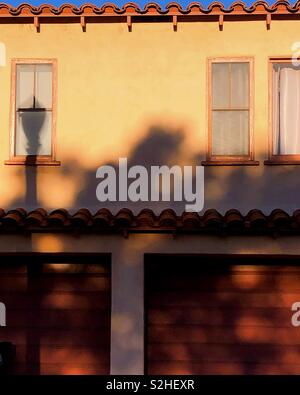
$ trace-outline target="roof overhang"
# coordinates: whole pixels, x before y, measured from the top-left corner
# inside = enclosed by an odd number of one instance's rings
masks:
[[[248,6],[242,2],[234,2],[231,6],[227,8],[220,2],[214,2],[206,7],[197,2],[192,2],[185,8],[176,2],[172,2],[163,7],[156,3],[148,3],[143,8],[133,3],[127,3],[121,7],[111,3],[106,3],[99,7],[95,5],[88,3],[78,6],[67,3],[57,7],[48,4],[44,4],[36,7],[29,4],[24,3],[14,7],[4,3],[0,4],[0,23],[34,23],[37,28],[40,23],[60,22],[65,23],[79,21],[84,29],[87,22],[122,22],[126,21],[128,25],[133,22],[155,21],[155,22],[172,20],[175,25],[179,21],[209,21],[218,20],[221,27],[224,20],[234,20],[265,19],[268,27],[273,19],[298,19],[300,15],[300,0],[292,6],[287,0],[278,1],[271,5],[264,1],[258,1]]]
[[[248,235],[285,235],[296,234],[300,235],[300,208],[291,215],[280,209],[275,209],[268,215],[257,209],[250,210],[245,216],[237,209],[230,209],[223,215],[214,209],[207,210],[201,215],[194,212],[184,212],[178,216],[172,209],[163,210],[158,216],[151,209],[145,209],[136,215],[130,210],[125,208],[114,214],[105,207],[92,214],[86,207],[72,213],[65,209],[58,209],[48,213],[45,209],[41,208],[28,212],[21,207],[7,211],[0,209],[0,234],[27,232],[100,233],[119,233],[125,235],[132,233],[160,233],[181,234]]]

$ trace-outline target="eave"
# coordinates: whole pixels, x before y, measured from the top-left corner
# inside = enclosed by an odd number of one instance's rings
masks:
[[[28,212],[21,207],[7,211],[0,209],[0,234],[37,232],[74,233],[104,233],[108,234],[119,233],[125,236],[131,233],[154,233],[185,234],[243,235],[269,235],[274,236],[282,234],[287,235],[300,235],[300,210],[296,210],[292,215],[280,209],[275,209],[268,215],[257,209],[250,210],[245,216],[237,209],[228,210],[225,214],[221,214],[215,209],[206,210],[203,214],[184,212],[178,215],[171,209],[164,210],[158,215],[148,208],[135,215],[131,210],[125,208],[114,214],[105,207],[92,214],[87,208],[83,208],[73,213],[65,209],[59,209],[49,212],[42,208]]]
[[[44,4],[36,7],[26,3],[20,4],[17,8],[4,3],[0,4],[0,23],[33,23],[38,30],[41,23],[62,23],[79,22],[84,30],[87,23],[104,22],[114,22],[127,23],[129,28],[133,22],[152,22],[150,21],[161,22],[172,21],[174,28],[180,20],[185,22],[202,21],[218,21],[220,27],[223,26],[224,21],[263,19],[269,29],[272,19],[298,19],[300,14],[300,0],[293,6],[288,1],[282,0],[270,5],[264,1],[258,1],[249,6],[241,2],[234,2],[231,6],[227,8],[220,2],[214,2],[206,7],[197,2],[192,2],[185,8],[175,2],[169,3],[165,8],[156,3],[148,3],[142,8],[133,3],[127,3],[123,6],[119,7],[115,4],[111,3],[107,3],[99,7],[93,4],[88,3],[84,4],[79,7],[71,4],[63,4],[57,7],[48,4]]]

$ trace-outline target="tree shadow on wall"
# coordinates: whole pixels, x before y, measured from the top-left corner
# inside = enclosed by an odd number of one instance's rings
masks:
[[[238,209],[245,214],[253,208],[259,208],[267,214],[275,208],[280,208],[290,211],[296,210],[300,205],[300,180],[300,166],[264,166],[261,159],[260,166],[206,166],[204,172],[205,181],[204,188],[205,201],[204,210],[213,208],[223,213],[232,208]],[[199,166],[205,157],[205,151],[199,151],[197,155],[189,157],[183,149],[186,133],[183,129],[166,128],[159,125],[154,125],[148,129],[144,137],[133,147],[128,156],[128,168],[135,165],[143,165],[149,171],[151,166],[158,166],[165,165],[172,166],[182,162],[187,158],[190,164]],[[95,211],[104,206],[114,211],[120,209],[122,205],[137,212],[146,207],[150,208],[158,213],[165,208],[172,208],[180,212],[185,211],[185,202],[166,202],[98,202],[96,195],[96,188],[101,180],[96,178],[96,168],[84,170],[74,155],[74,158],[64,162],[58,170],[60,175],[71,178],[80,175],[80,182],[74,194],[72,205],[64,208],[74,210],[87,206],[91,211]],[[10,204],[11,208],[24,206],[28,209],[33,209],[41,205],[37,195],[37,166],[25,166],[25,197],[17,199]],[[24,118],[23,125],[28,141],[28,150],[35,150],[40,144],[40,133],[44,120],[42,111],[41,117],[32,128],[33,121],[28,114],[28,120]],[[97,166],[104,165],[110,165],[115,169],[118,180],[118,165],[117,160],[109,163],[98,162]],[[36,159],[34,156],[28,155],[26,160],[28,165],[33,164]],[[22,174],[23,169],[20,169],[18,174]],[[60,200],[59,194],[56,200]]]
[[[170,129],[168,130],[155,124],[148,131],[144,139],[139,142],[132,150],[129,155],[127,164],[129,168],[136,165],[144,166],[147,170],[149,175],[151,166],[161,166],[166,165],[171,167],[178,164],[178,158],[181,157],[181,151],[184,140],[184,131],[181,129],[174,130]],[[85,173],[84,178],[85,182],[84,187],[79,193],[75,202],[75,207],[90,207],[99,208],[99,206],[104,206],[114,211],[120,209],[120,202],[98,202],[96,195],[96,190],[97,186],[101,180],[96,178],[95,171]],[[140,202],[142,201],[134,202],[128,201],[123,203],[125,207],[135,211],[141,210],[147,206],[158,212],[165,208],[176,208],[182,211],[184,210],[184,202],[175,202],[171,200],[170,202]],[[111,166],[115,169],[116,175],[118,180],[119,173],[118,162],[104,163]],[[150,176],[148,182],[148,191],[150,191]],[[117,197],[118,195],[118,183],[117,185]]]
[[[245,214],[253,208],[258,208],[267,214],[277,207],[290,212],[300,208],[300,166],[265,166],[262,161],[266,158],[260,158],[260,166],[207,166],[204,170],[204,210],[214,208],[224,214],[228,210],[234,208]],[[147,132],[144,138],[135,145],[128,156],[128,168],[135,165],[142,165],[150,172],[150,167],[166,165],[171,166],[180,164],[187,159],[189,165],[200,166],[205,157],[205,153],[202,149],[195,155],[184,153],[184,146],[186,131],[182,129],[170,129],[154,124]],[[83,175],[83,186],[75,198],[73,208],[90,207],[96,211],[102,205],[114,211],[122,207],[122,202],[99,202],[96,197],[96,189],[99,182],[95,175],[96,169],[86,171]],[[123,206],[137,212],[147,206],[158,213],[165,208],[172,208],[176,211],[181,212],[185,210],[185,202],[177,202],[172,200],[168,202],[124,202]],[[106,163],[114,167],[118,177],[118,162]],[[72,169],[68,169],[72,174]],[[195,184],[195,178],[192,183]]]

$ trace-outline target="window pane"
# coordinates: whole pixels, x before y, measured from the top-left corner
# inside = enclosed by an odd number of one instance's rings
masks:
[[[212,155],[224,155],[228,156],[237,155],[249,155],[249,139],[248,135],[249,123],[249,112],[245,110],[246,111],[213,111],[212,118]]]
[[[274,65],[273,72],[273,119],[274,131],[273,154],[278,155],[300,154],[300,80],[300,70],[291,64],[281,64],[279,65]]]
[[[229,102],[230,98],[229,63],[213,63],[212,66],[212,104],[213,108],[228,108],[230,103]]]
[[[249,63],[232,63],[231,66],[231,107],[236,108],[248,108],[249,104]]]
[[[49,109],[52,108],[52,64],[37,64],[36,67],[36,99],[35,108],[45,108]]]
[[[34,86],[34,65],[17,65],[16,74],[17,72],[16,91],[16,104],[17,108],[33,108]]]
[[[48,111],[23,111],[16,113],[16,140],[15,155],[51,155],[51,136],[52,116],[52,112]]]

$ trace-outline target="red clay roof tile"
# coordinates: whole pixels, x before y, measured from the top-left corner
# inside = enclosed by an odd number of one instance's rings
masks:
[[[58,209],[48,213],[45,209],[41,208],[28,212],[21,207],[7,211],[0,209],[0,233],[15,231],[47,232],[79,230],[81,232],[118,232],[124,230],[131,232],[159,232],[164,231],[187,233],[191,232],[204,233],[239,233],[239,234],[280,232],[291,233],[300,233],[300,208],[291,215],[280,209],[273,210],[269,215],[265,215],[261,210],[256,209],[250,210],[245,216],[237,209],[230,209],[223,215],[214,209],[210,209],[201,214],[191,212],[184,212],[178,216],[172,209],[165,209],[158,216],[151,209],[145,209],[136,215],[131,210],[124,208],[114,215],[106,208],[99,209],[96,213],[92,213],[86,208],[82,208],[72,214],[65,209]]]
[[[300,10],[300,1],[293,5],[285,0],[280,0],[271,5],[264,1],[259,1],[253,2],[250,6],[240,1],[234,2],[227,8],[222,2],[215,1],[211,3],[206,7],[197,2],[192,2],[184,8],[176,2],[170,2],[165,8],[156,3],[148,3],[143,7],[139,7],[137,4],[129,2],[120,7],[112,3],[106,3],[99,7],[93,4],[87,3],[80,6],[76,6],[71,4],[63,4],[58,7],[47,4],[36,6],[24,3],[14,7],[4,3],[0,4],[0,16],[17,18],[24,17],[71,17],[77,16],[100,17],[127,16],[127,15],[136,16],[140,16],[179,15],[177,16],[217,15],[221,14],[228,15],[235,15],[239,16],[252,14],[265,15],[269,13],[273,15],[278,15],[299,14]]]

